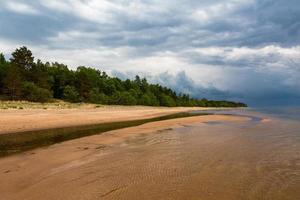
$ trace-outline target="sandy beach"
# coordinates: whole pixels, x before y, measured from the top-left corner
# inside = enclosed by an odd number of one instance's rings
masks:
[[[72,197],[72,192],[67,190],[62,193],[53,193],[54,196],[50,195],[43,196],[51,188],[53,188],[60,184],[60,180],[52,181],[53,177],[68,179],[72,178],[64,173],[70,171],[77,170],[89,164],[94,163],[103,156],[111,153],[114,145],[121,145],[127,141],[142,136],[160,133],[176,128],[181,127],[195,123],[219,121],[238,122],[246,121],[250,119],[241,117],[218,115],[211,116],[201,116],[176,119],[150,123],[135,127],[112,131],[99,135],[92,136],[65,142],[47,147],[0,159],[0,177],[1,181],[0,192],[3,199],[58,199],[62,198],[69,199],[77,199],[77,197]],[[173,112],[183,109],[172,109],[169,111],[162,109],[148,116],[158,115],[159,112]],[[38,183],[46,181],[46,185],[35,187]],[[142,109],[133,113],[145,113],[146,109]],[[92,199],[89,193],[85,196]],[[77,186],[72,189],[76,190]],[[86,199],[82,197],[78,199]]]
[[[35,0],[0,0],[0,141],[0,200],[300,200],[300,0],[185,0],[181,1],[163,0]]]
[[[76,126],[94,124],[106,122],[120,121],[140,119],[150,118],[174,113],[195,110],[202,110],[206,108],[186,108],[184,107],[168,108],[150,107],[140,106],[105,106],[98,108],[94,108],[86,107],[74,109],[31,109],[17,110],[19,109],[0,110],[0,134],[38,130],[53,128]]]
[[[250,116],[227,115],[217,114],[212,115],[181,118],[149,123],[134,127],[126,128],[64,142],[49,146],[6,157],[0,159],[0,199],[7,200],[29,199],[34,200],[81,199],[85,200],[100,199],[170,199],[174,200],[189,199],[215,200],[219,199],[230,200],[252,199],[263,200],[267,199],[278,200],[294,200],[299,194],[300,180],[299,145],[297,133],[299,129],[298,123],[273,119],[263,117],[258,121],[254,121]],[[128,113],[130,118],[154,116],[166,113],[186,110],[182,108],[172,109],[156,109],[142,108],[135,110],[120,111],[120,107],[111,112],[112,119],[125,119]],[[57,116],[73,115],[65,111],[52,111]],[[108,120],[108,115],[104,114],[96,120]],[[92,118],[95,120],[101,112],[97,110]],[[88,112],[75,110],[71,112],[83,114]],[[21,111],[6,111],[12,113]],[[102,108],[106,113],[110,112]],[[29,111],[38,113],[41,111]],[[76,122],[74,117],[72,123]]]

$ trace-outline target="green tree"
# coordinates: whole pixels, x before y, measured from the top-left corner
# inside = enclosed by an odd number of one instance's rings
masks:
[[[147,78],[143,78],[140,83],[140,88],[143,93],[146,93],[149,89],[149,85],[146,79]]]
[[[78,102],[82,101],[106,104],[134,105],[169,106],[202,106],[231,107],[246,106],[245,104],[228,101],[214,101],[203,99],[201,100],[193,98],[185,94],[181,94],[177,95],[175,91],[169,88],[156,84],[151,84],[147,82],[146,78],[141,78],[137,75],[133,81],[128,79],[124,81],[116,77],[109,77],[105,72],[91,68],[83,66],[78,67],[76,71],[69,69],[66,65],[55,62],[51,64],[47,62],[45,64],[39,60],[34,63],[34,58],[30,50],[25,47],[21,47],[13,52],[9,63],[6,61],[4,55],[0,53],[0,98],[6,97],[14,100],[21,99],[25,99],[33,101],[46,101],[51,99],[53,93],[53,98],[62,99],[73,102]]]
[[[48,73],[51,90],[53,91],[53,94],[54,98],[61,99],[63,99],[64,91],[64,90],[67,85],[72,86],[74,86],[76,81],[74,72],[70,71],[66,65],[62,64],[55,62],[57,63],[54,63],[47,69]]]
[[[159,102],[156,97],[153,93],[148,92],[148,93],[143,94],[139,100],[139,104],[143,105],[152,106],[159,106]]]
[[[70,102],[78,102],[80,101],[79,97],[79,93],[77,91],[75,87],[67,85],[64,89],[63,95],[63,99]]]
[[[37,86],[32,82],[23,82],[22,88],[22,92],[23,98],[29,101],[40,102],[45,102],[49,101],[52,97],[52,95],[50,91],[46,89],[42,88],[41,88]]]
[[[31,69],[34,63],[34,57],[32,56],[32,52],[24,46],[20,48],[15,50],[16,51],[12,53],[12,57],[10,60],[12,65],[13,65],[18,68],[19,71],[21,76],[22,80],[26,78],[27,78],[28,74],[27,72]]]
[[[77,68],[76,73],[76,85],[78,89],[80,95],[82,99],[86,101],[89,99],[89,95],[91,91],[92,88],[98,88],[103,85],[102,79],[102,75],[101,71],[86,67],[82,66],[81,66]]]
[[[110,79],[106,79],[103,83],[103,91],[106,95],[110,96],[117,92],[116,86],[114,85],[114,81]]]
[[[110,104],[111,102],[111,104],[122,105],[135,105],[137,104],[137,100],[128,92],[116,92],[111,98]]]
[[[33,64],[32,68],[30,69],[28,78],[33,82],[39,87],[43,88],[50,89],[49,82],[49,76],[46,65],[45,64],[40,61],[42,60],[37,60],[37,62]]]
[[[18,67],[17,67],[13,64],[12,64],[8,67],[7,71],[6,76],[4,80],[4,94],[11,100],[17,100],[21,98],[21,93],[22,87],[21,83],[22,83],[20,72]]]
[[[176,104],[175,100],[171,97],[165,94],[162,94],[160,98],[160,105],[163,106],[172,107],[176,106]]]
[[[108,98],[105,94],[98,92],[100,91],[96,88],[94,88],[90,91],[89,98],[89,102],[93,103],[106,104],[108,103]]]
[[[0,65],[3,65],[7,63],[7,62],[3,53],[0,53]]]
[[[3,89],[4,91],[4,82],[7,72],[8,64],[9,64],[6,60],[3,54],[1,52],[0,54],[0,94],[4,92]]]

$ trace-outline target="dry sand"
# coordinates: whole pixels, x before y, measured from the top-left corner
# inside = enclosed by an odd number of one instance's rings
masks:
[[[0,110],[0,134],[10,133],[15,132],[20,132],[34,130],[39,130],[43,129],[65,127],[82,125],[95,124],[105,122],[119,121],[139,119],[150,118],[173,113],[194,110],[206,109],[204,108],[185,108],[181,107],[171,108],[155,107],[133,106],[104,106],[106,107],[94,108],[63,109],[54,109],[50,110],[36,109],[12,110]]]

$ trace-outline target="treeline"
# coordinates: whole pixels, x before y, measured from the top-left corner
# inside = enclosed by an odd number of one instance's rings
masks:
[[[0,54],[0,95],[1,99],[18,100],[25,100],[37,102],[46,102],[55,99],[60,99],[71,102],[87,102],[103,104],[124,105],[137,105],[160,106],[192,106],[215,107],[245,107],[245,104],[226,101],[214,101],[203,99],[200,100],[192,98],[186,94],[176,94],[176,92],[166,87],[156,84],[149,84],[146,79],[138,76],[133,80],[128,79],[124,81],[116,77],[109,77],[105,72],[91,68],[82,66],[78,67],[76,71],[68,69],[66,65],[58,63],[44,63],[39,60],[35,62],[31,51],[24,46],[14,51],[9,61],[6,60],[3,54]]]

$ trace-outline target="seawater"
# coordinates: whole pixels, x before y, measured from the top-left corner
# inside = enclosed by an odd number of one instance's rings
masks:
[[[253,108],[253,110],[255,110],[259,112],[267,114],[271,116],[278,117],[282,119],[287,119],[300,120],[300,107],[293,107],[285,106],[287,107],[282,106],[284,107],[267,107],[257,108]]]

